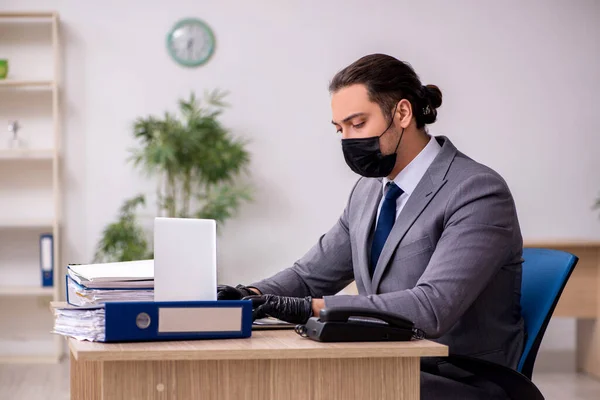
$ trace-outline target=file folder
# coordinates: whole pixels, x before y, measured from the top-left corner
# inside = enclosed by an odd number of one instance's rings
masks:
[[[40,264],[42,283],[42,287],[53,287],[53,269],[54,265],[53,248],[53,234],[41,234],[40,237]]]
[[[69,305],[76,306],[96,306],[108,302],[121,301],[119,302],[142,301],[154,301],[153,289],[141,287],[121,288],[89,288],[76,282],[68,273],[65,277],[66,281],[65,285],[66,291],[66,301]]]
[[[154,260],[143,260],[119,262],[114,262],[94,264],[69,264],[67,267],[67,275],[77,283],[91,289],[110,289],[140,287],[147,288],[154,288]]]
[[[106,342],[133,342],[206,339],[243,338],[250,337],[252,332],[252,303],[248,300],[233,301],[156,302],[110,302],[94,307],[53,307],[56,318],[54,332],[86,340],[95,340]],[[70,320],[75,321],[73,326],[67,325]],[[86,337],[91,331],[93,335],[93,339]]]

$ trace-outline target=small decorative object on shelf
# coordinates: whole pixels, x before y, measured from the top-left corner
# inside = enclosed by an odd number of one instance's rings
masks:
[[[8,73],[8,60],[6,59],[0,59],[0,79],[4,79],[7,77]]]
[[[8,131],[13,134],[12,135],[12,136],[9,143],[9,147],[12,148],[17,148],[21,147],[21,142],[19,138],[18,137],[18,131],[20,128],[18,121],[13,121],[8,124]]]

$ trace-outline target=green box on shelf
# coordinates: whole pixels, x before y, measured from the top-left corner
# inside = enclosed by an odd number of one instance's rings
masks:
[[[0,79],[4,79],[7,77],[8,71],[8,60],[6,59],[0,59]]]

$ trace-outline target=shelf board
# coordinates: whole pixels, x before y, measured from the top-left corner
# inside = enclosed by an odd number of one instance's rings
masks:
[[[0,149],[0,160],[25,160],[29,159],[34,160],[52,160],[55,153],[53,149]]]
[[[52,12],[0,12],[0,18],[54,18],[58,13]]]
[[[55,82],[52,80],[22,80],[4,79],[0,79],[0,88],[4,87],[17,88],[34,88],[51,89],[55,86]]]
[[[0,286],[0,296],[31,296],[52,297],[54,293],[54,287],[21,286]]]
[[[0,229],[13,228],[52,228],[55,221],[51,219],[33,218],[0,218]]]

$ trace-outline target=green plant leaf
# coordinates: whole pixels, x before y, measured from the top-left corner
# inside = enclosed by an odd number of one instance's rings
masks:
[[[229,107],[229,104],[224,101],[224,98],[230,94],[226,91],[223,91],[219,89],[214,89],[211,91],[206,91],[205,94],[206,101],[211,105],[216,107],[221,108]]]
[[[145,199],[143,195],[139,195],[125,201],[120,209],[119,217],[117,221],[110,224],[105,227],[102,233],[102,237],[97,245],[93,262],[107,262],[128,261],[146,259],[148,255],[148,243],[145,236],[145,232],[138,223],[134,214],[137,208],[145,204]]]
[[[252,201],[252,193],[250,187],[246,186],[236,186],[229,184],[222,184],[213,189],[208,194],[200,195],[199,199],[203,204],[202,208],[196,213],[196,218],[209,219],[213,219],[217,221],[218,225],[222,225],[228,219],[235,215],[242,201]]]
[[[250,187],[236,185],[237,178],[248,171],[251,159],[246,147],[249,142],[235,137],[218,119],[229,105],[225,100],[228,92],[217,89],[205,92],[202,101],[192,91],[187,98],[177,100],[177,113],[167,111],[159,116],[146,116],[135,119],[132,129],[136,145],[129,149],[128,162],[151,178],[157,179],[158,188],[156,200],[159,213],[171,217],[191,217],[216,219],[220,225],[236,214],[242,202],[252,200]],[[125,201],[120,211],[117,221],[107,225],[98,244],[95,259],[121,261],[144,258],[152,255],[143,230],[138,224],[135,214],[135,209],[146,205],[143,195]]]

